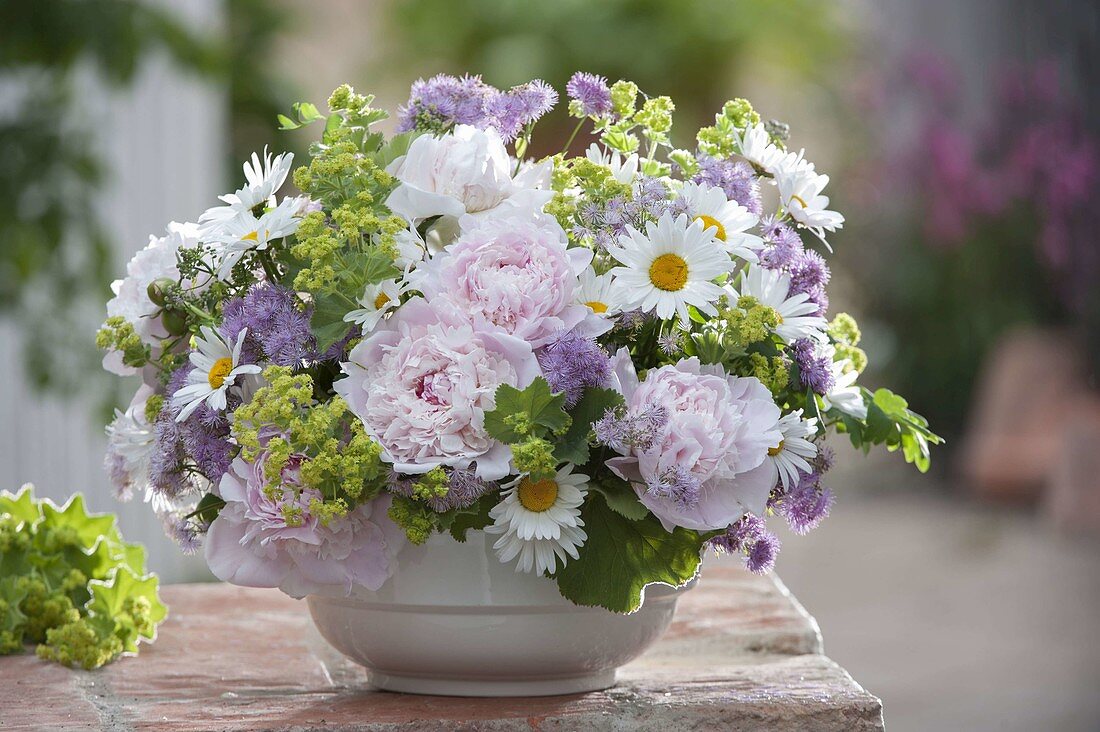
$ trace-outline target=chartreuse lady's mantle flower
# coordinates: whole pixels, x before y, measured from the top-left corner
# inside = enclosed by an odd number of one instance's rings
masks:
[[[580,507],[588,490],[588,476],[573,472],[573,465],[567,464],[558,470],[555,476],[534,480],[528,476],[521,477],[503,490],[503,500],[489,512],[494,522],[484,530],[489,534],[500,534],[500,538],[493,544],[501,561],[507,563],[518,557],[516,570],[540,575],[555,570],[558,558],[565,564],[569,557],[578,558],[578,549],[587,539],[580,516]]]
[[[646,312],[655,312],[659,318],[668,319],[678,315],[685,324],[689,322],[688,305],[708,314],[717,314],[714,304],[723,292],[712,280],[731,271],[733,264],[726,251],[713,245],[713,239],[700,222],[690,222],[686,214],[675,218],[666,213],[656,224],[647,223],[645,235],[629,226],[627,236],[620,237],[618,243],[607,246],[608,252],[623,265],[610,271],[623,289],[624,307],[637,307]]]
[[[247,333],[247,328],[241,330],[232,348],[217,334],[207,326],[201,326],[202,337],[196,337],[196,350],[190,354],[190,361],[194,367],[188,375],[186,385],[173,393],[173,403],[180,411],[176,418],[176,422],[183,422],[204,402],[214,410],[225,410],[227,403],[227,390],[235,384],[238,377],[247,374],[257,374],[261,372],[260,366],[240,363],[242,346]]]

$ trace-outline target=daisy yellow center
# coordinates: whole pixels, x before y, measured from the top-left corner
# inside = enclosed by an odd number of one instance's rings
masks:
[[[781,440],[777,446],[768,449],[768,455],[774,457],[780,454],[783,450],[785,446],[785,441]]]
[[[695,217],[695,221],[698,221],[702,223],[704,230],[712,228],[716,229],[715,238],[722,241],[726,241],[726,231],[721,222],[711,216],[705,215],[700,215]]]
[[[604,313],[608,311],[608,306],[602,302],[596,301],[590,301],[585,304],[594,312],[597,313]]]
[[[558,494],[558,485],[553,479],[546,479],[533,481],[528,478],[524,478],[519,485],[517,493],[519,501],[524,508],[533,512],[544,512],[555,504]]]
[[[233,367],[232,359],[228,357],[224,357],[217,360],[211,368],[208,374],[208,382],[213,389],[220,389]]]
[[[688,278],[688,271],[687,262],[677,254],[667,253],[661,255],[654,259],[649,269],[649,276],[652,284],[660,290],[669,291],[680,291],[685,285]]]
[[[796,201],[800,204],[803,209],[807,208],[807,204],[804,199],[797,195],[791,195],[791,202]]]
[[[374,307],[377,311],[381,309],[390,301],[390,297],[384,292],[380,292],[374,301]]]
[[[241,241],[258,241],[259,236],[257,231],[253,231],[241,237]]]

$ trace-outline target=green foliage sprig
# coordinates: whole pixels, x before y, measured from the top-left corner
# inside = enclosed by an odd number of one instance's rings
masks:
[[[28,644],[37,644],[38,657],[92,670],[126,654],[137,654],[139,642],[155,640],[157,625],[167,616],[167,609],[157,595],[158,578],[146,572],[144,547],[124,542],[112,514],[87,514],[82,495],[76,494],[60,509],[48,500],[36,500],[29,484],[18,493],[0,492],[0,654],[22,653]]]

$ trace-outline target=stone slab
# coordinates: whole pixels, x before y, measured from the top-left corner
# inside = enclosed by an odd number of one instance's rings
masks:
[[[155,644],[143,647],[139,657],[123,659],[97,672],[73,671],[26,656],[0,658],[0,730],[384,730],[738,730],[882,730],[882,704],[822,653],[818,626],[777,579],[753,576],[729,563],[707,565],[698,587],[685,595],[669,633],[644,656],[620,670],[620,684],[607,691],[559,697],[504,699],[464,699],[394,694],[368,689],[363,671],[328,648],[313,629],[305,606],[276,592],[219,585],[175,585],[162,590],[171,611]]]

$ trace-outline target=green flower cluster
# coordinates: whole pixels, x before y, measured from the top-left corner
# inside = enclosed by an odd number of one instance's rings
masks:
[[[262,454],[264,458],[264,472],[270,490],[289,490],[283,483],[283,474],[293,459],[303,486],[317,490],[324,498],[311,504],[309,511],[324,523],[343,515],[357,504],[370,500],[382,489],[386,475],[379,444],[366,434],[360,420],[350,413],[344,400],[337,396],[319,404],[313,400],[314,386],[312,377],[305,373],[296,374],[288,367],[270,366],[263,373],[267,385],[259,389],[250,402],[239,407],[235,413],[233,432],[246,460],[254,461]]]
[[[754,109],[749,101],[742,98],[737,98],[726,102],[721,111],[715,115],[715,125],[701,128],[697,134],[697,144],[700,152],[712,157],[723,158],[729,157],[738,151],[734,140],[747,128],[760,123],[760,116]]]
[[[137,653],[139,641],[154,639],[157,624],[165,618],[167,610],[157,595],[157,577],[145,574],[145,552],[140,545],[124,543],[112,515],[88,514],[78,493],[60,510],[48,501],[37,501],[28,485],[17,494],[0,493],[0,655],[22,652],[27,644],[37,644],[38,657],[88,669],[99,667],[124,653]]]

